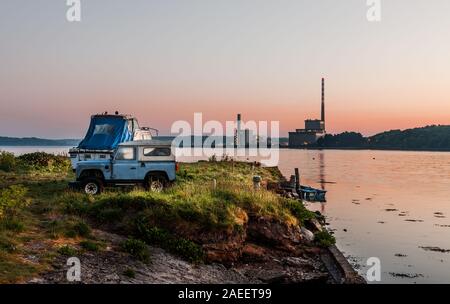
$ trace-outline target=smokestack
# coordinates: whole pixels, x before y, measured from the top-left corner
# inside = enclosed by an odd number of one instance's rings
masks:
[[[238,148],[241,143],[241,138],[240,140],[241,134],[241,114],[237,114],[237,129],[235,131],[234,142],[234,146]]]
[[[241,114],[237,114],[237,130],[240,131],[241,131]]]
[[[321,120],[322,120],[324,124],[324,129],[325,127],[325,80],[326,79],[322,78],[322,90],[321,107]]]

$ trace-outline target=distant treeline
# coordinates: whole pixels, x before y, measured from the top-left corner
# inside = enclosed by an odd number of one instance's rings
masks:
[[[56,140],[48,139],[44,139],[32,137],[26,138],[3,137],[0,137],[0,146],[77,146],[80,141],[79,139],[60,139]]]
[[[364,137],[362,134],[354,132],[346,132],[335,135],[328,134],[324,137],[319,139],[318,142],[310,147],[323,148],[357,148],[380,149],[416,150],[435,150],[450,151],[450,126],[435,125],[426,127],[403,130],[394,130],[385,132],[369,137]]]

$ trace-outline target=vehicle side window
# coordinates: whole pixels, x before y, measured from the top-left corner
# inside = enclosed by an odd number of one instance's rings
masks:
[[[135,149],[132,147],[120,147],[117,152],[115,158],[117,160],[134,160],[135,158]]]
[[[151,156],[170,156],[171,154],[171,149],[169,148],[144,148],[143,152],[144,156],[148,157]]]

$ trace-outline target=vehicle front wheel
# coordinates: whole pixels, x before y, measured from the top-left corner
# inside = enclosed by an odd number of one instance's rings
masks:
[[[100,194],[103,190],[103,184],[99,179],[91,178],[87,178],[87,179],[83,181],[82,186],[83,191],[87,194],[92,195],[96,195]]]
[[[163,191],[167,184],[167,180],[164,177],[160,176],[149,176],[146,183],[146,189],[149,191],[158,193]]]

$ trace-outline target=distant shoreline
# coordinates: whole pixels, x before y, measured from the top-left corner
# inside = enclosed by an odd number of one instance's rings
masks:
[[[77,145],[59,144],[46,144],[48,145],[42,144],[4,144],[0,144],[0,147],[74,147]]]
[[[413,152],[450,152],[450,149],[433,149],[429,148],[419,149],[409,149],[395,148],[391,148],[359,147],[304,147],[294,148],[290,147],[280,146],[279,149],[288,150],[332,150],[355,151],[359,150],[374,151],[393,151],[406,152],[404,151]],[[5,147],[21,147],[40,148],[44,148],[49,147],[47,148],[64,147],[71,148],[77,145],[61,144],[36,144],[32,145],[24,144],[0,144],[0,150]],[[195,148],[194,146],[190,148]]]
[[[363,150],[384,151],[399,151],[420,152],[450,152],[450,149],[439,149],[426,148],[422,149],[398,148],[391,147],[393,148],[385,147],[302,147],[298,148],[288,147],[280,147],[281,149],[300,150]]]
[[[81,140],[79,139],[48,139],[33,137],[25,137],[21,138],[15,137],[10,137],[0,136],[0,147],[5,147],[9,146],[12,147],[47,147],[70,146],[77,146]]]

